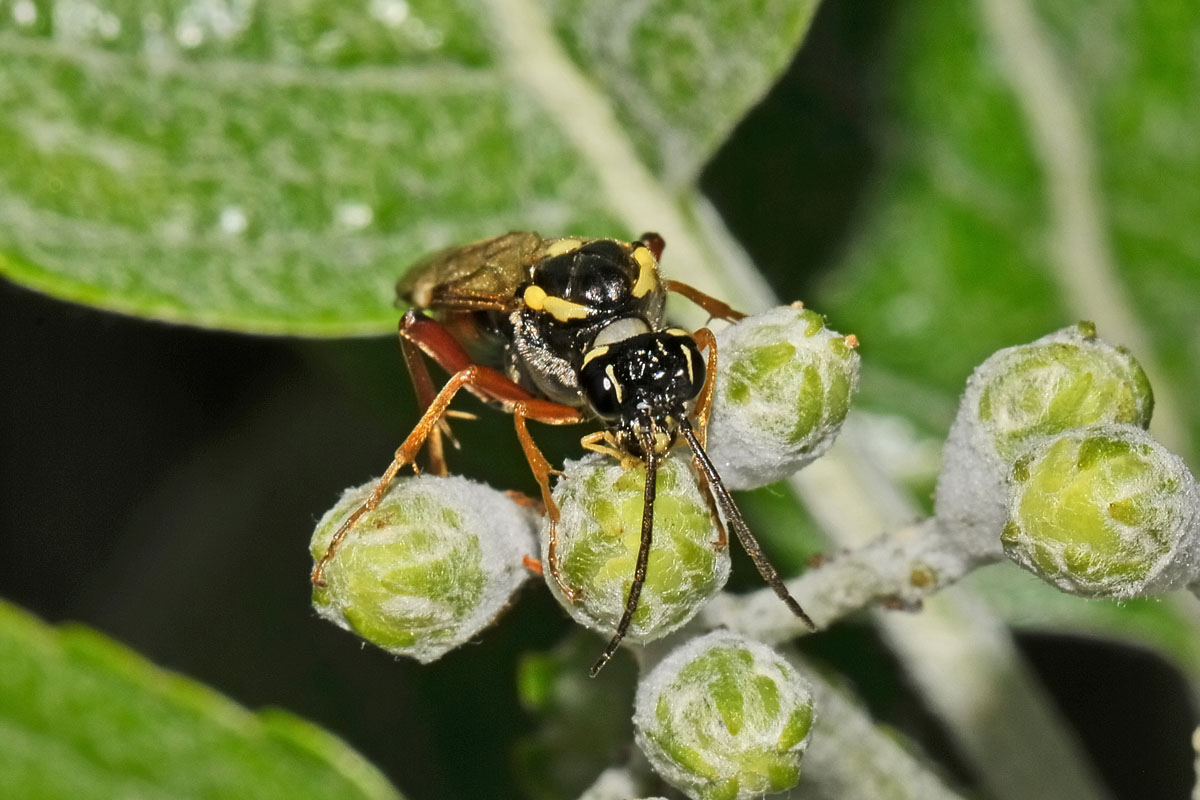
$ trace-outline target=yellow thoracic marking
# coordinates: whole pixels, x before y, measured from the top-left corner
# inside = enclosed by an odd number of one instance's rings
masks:
[[[544,309],[558,320],[564,322],[575,319],[585,319],[589,314],[589,308],[584,305],[568,301],[555,297],[547,296],[544,301]]]
[[[619,403],[623,403],[623,388],[620,383],[616,378],[613,365],[609,364],[605,369],[605,375],[609,378],[616,394],[617,402]]]
[[[547,245],[544,252],[547,257],[551,257],[568,253],[577,249],[581,246],[582,240],[575,238],[563,238],[551,242]]]
[[[556,319],[563,322],[576,319],[584,319],[590,314],[587,306],[547,295],[545,291],[536,285],[530,285],[524,290],[523,301],[526,306],[535,311],[543,311],[550,314]]]
[[[547,296],[544,290],[535,285],[530,285],[525,290],[523,296],[523,301],[526,306],[536,311],[542,311],[544,307],[544,302]]]
[[[582,362],[582,366],[585,366],[593,359],[604,355],[608,352],[609,348],[606,344],[605,346],[596,347],[587,352]]]
[[[664,332],[676,336],[690,336],[689,332],[681,328],[673,327],[668,329]]]
[[[638,277],[631,292],[635,298],[642,298],[659,287],[657,265],[650,250],[643,246],[637,246],[632,250],[632,255],[639,268]]]

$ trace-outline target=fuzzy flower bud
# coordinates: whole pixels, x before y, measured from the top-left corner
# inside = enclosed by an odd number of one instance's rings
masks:
[[[421,476],[397,478],[378,508],[358,520],[325,570],[326,587],[314,587],[313,604],[320,616],[394,654],[410,656],[426,664],[468,640],[496,618],[528,574],[521,559],[534,552],[535,517],[502,493],[462,477]],[[310,546],[314,559],[320,558],[341,522],[367,498],[374,486],[374,481],[346,491],[338,503],[321,518],[314,532]]]
[[[795,669],[770,647],[727,631],[718,631],[693,640],[673,651],[643,679],[636,695],[634,721],[638,745],[660,776],[695,800],[744,800],[791,789],[799,780],[801,758],[809,742],[814,715],[811,691]]]
[[[626,469],[608,457],[594,454],[568,463],[552,494],[563,515],[557,527],[559,564],[566,584],[579,594],[574,603],[564,596],[549,570],[548,535],[542,536],[542,557],[547,585],[577,623],[606,634],[613,633],[623,612],[634,574],[641,536],[645,466]],[[660,461],[656,484],[653,536],[644,586],[626,639],[645,643],[671,633],[691,619],[705,602],[723,587],[731,570],[728,547],[718,548],[719,528],[685,453],[675,450]]]
[[[1029,344],[999,350],[977,368],[968,383],[946,445],[937,490],[937,515],[976,527],[980,535],[979,545],[996,553],[995,539],[1007,519],[1007,482],[1013,460],[1033,440],[1083,426],[1112,423],[1148,426],[1153,405],[1152,391],[1143,370],[1126,349],[1113,346],[1096,337],[1094,326],[1086,322],[1060,330]]]
[[[1017,459],[1013,468],[1013,485],[1008,501],[1010,519],[1001,536],[1005,551],[1014,561],[1066,592],[1079,595],[1125,598],[1171,590],[1196,579],[1200,558],[1200,495],[1185,464],[1139,428],[1125,424],[1077,429],[1059,437],[1042,440]]]
[[[742,320],[717,333],[719,366],[716,377],[712,419],[709,431],[709,452],[729,489],[754,489],[787,477],[823,454],[836,438],[857,385],[859,370],[856,340],[827,329],[819,313],[785,305]]]

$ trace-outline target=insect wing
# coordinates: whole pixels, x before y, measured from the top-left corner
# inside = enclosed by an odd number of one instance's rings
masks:
[[[539,254],[545,240],[534,232],[513,232],[464,246],[440,251],[415,264],[396,285],[399,302],[427,309],[464,310],[511,310],[516,304],[515,290],[528,279],[529,265]]]

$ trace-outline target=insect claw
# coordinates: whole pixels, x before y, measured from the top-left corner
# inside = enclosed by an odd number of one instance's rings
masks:
[[[567,585],[560,576],[555,576],[555,580],[561,593],[573,604],[578,602],[582,594],[580,590],[573,589]]]

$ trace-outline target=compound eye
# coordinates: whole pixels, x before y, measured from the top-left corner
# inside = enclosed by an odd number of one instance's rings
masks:
[[[580,372],[580,387],[592,409],[600,418],[613,419],[620,416],[623,391],[616,378],[610,361],[602,356],[588,359]]]

